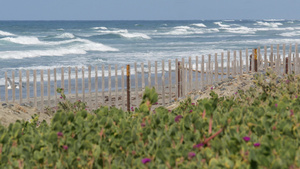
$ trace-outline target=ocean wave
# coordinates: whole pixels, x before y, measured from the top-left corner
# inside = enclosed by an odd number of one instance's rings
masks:
[[[195,23],[190,25],[200,27],[206,27],[206,25],[202,23]]]
[[[274,22],[268,22],[256,21],[258,22],[253,25],[258,25],[272,27],[277,27],[283,25],[282,23]]]
[[[232,28],[222,28],[224,29],[228,32],[232,33],[241,34],[256,34],[254,33],[258,30],[250,28],[243,26],[240,27]]]
[[[66,38],[70,38],[71,39],[76,37],[71,33],[63,33],[63,34],[55,36],[55,38],[61,38],[65,39]]]
[[[125,38],[132,39],[150,39],[152,38],[147,35],[143,33],[129,33],[127,29],[120,29],[118,30],[100,30],[96,32],[98,32],[102,35],[113,34],[118,35]]]
[[[215,22],[213,23],[223,28],[230,27],[229,25],[225,25],[221,23],[223,22]]]
[[[62,56],[72,54],[86,54],[88,50],[89,51],[99,51],[103,52],[110,51],[120,51],[117,49],[100,43],[96,43],[88,40],[83,40],[82,38],[81,42],[83,42],[81,44],[77,44],[67,47],[57,47],[52,49],[38,50],[33,50],[13,51],[6,51],[0,52],[0,58],[3,59],[16,59],[31,58],[43,56]]]
[[[2,31],[0,29],[0,36],[16,36],[13,34],[8,32]]]
[[[79,38],[67,40],[59,41],[41,41],[36,37],[32,36],[20,36],[18,37],[8,37],[0,39],[1,40],[8,41],[14,43],[25,45],[39,45],[44,46],[55,45],[59,45],[71,43],[76,42],[86,43],[90,43],[91,41],[84,39]]]
[[[64,31],[64,29],[62,28],[60,28],[55,30],[59,31]]]
[[[287,32],[279,34],[281,36],[289,37],[300,36],[300,31],[295,31],[293,32]]]
[[[277,21],[284,21],[286,19],[263,19],[263,21],[274,21],[272,22]]]
[[[94,27],[90,29],[92,29],[99,30],[97,29],[107,30],[107,28],[105,27]]]
[[[219,29],[215,28],[205,29],[207,28],[197,28],[186,26],[177,26],[173,28],[174,29],[170,31],[165,33],[161,33],[161,34],[166,35],[186,35],[199,34],[210,33],[219,32]]]

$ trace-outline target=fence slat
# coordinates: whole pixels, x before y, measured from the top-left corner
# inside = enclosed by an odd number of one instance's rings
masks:
[[[191,91],[192,89],[192,68],[191,57],[189,57],[189,80],[188,91]]]
[[[54,68],[54,90],[55,96],[54,101],[55,99],[55,113],[57,110],[57,91],[56,93],[57,89],[57,83],[56,72],[56,68]]]
[[[243,74],[243,63],[242,54],[242,50],[239,51],[240,59],[240,76],[244,75]]]
[[[41,113],[44,113],[44,81],[43,74],[43,70],[40,70],[41,82],[40,86],[41,84],[41,98],[40,103],[41,101],[41,105],[40,109]]]
[[[37,107],[37,85],[36,80],[37,82],[36,75],[36,70],[34,70],[33,74],[34,72],[34,107]]]
[[[65,89],[64,84],[64,67],[61,67],[61,88]]]
[[[145,82],[144,69],[144,63],[141,63],[141,68],[142,82],[142,91],[144,91],[145,87]]]
[[[124,94],[125,90],[124,73],[124,67],[121,68],[122,74],[122,108],[125,112],[126,107],[125,106],[125,92]]]
[[[235,77],[237,74],[237,67],[236,62],[237,64],[236,55],[236,51],[234,51],[233,65],[233,76]]]
[[[104,94],[105,90],[104,92],[105,88],[105,76],[104,67],[104,63],[102,66],[102,87],[101,85],[102,89],[102,104],[104,107],[105,103],[105,96]]]
[[[71,98],[71,67],[68,67],[68,90],[69,98]]]
[[[118,67],[116,63],[115,66],[115,107],[118,107],[119,103],[118,102],[119,98],[118,100],[119,97],[118,94]]]
[[[277,54],[276,67],[276,73],[278,73],[279,75],[280,71],[280,64],[281,66],[280,61],[280,55],[279,44],[277,44]]]
[[[224,54],[222,51],[221,56],[221,81],[223,81],[224,71]]]
[[[286,61],[285,48],[285,44],[283,44],[283,74],[286,74]]]
[[[30,95],[29,82],[29,70],[26,70],[26,90],[27,102],[30,103]]]
[[[164,75],[165,77],[164,66],[164,60],[162,60],[162,106],[165,106],[165,80]]]
[[[299,71],[298,65],[299,67],[298,63],[299,65],[299,59],[298,55],[299,57],[298,49],[298,45],[296,42],[295,47],[295,61],[294,65],[295,69],[295,74],[298,74],[299,73],[298,69]]]
[[[151,87],[151,63],[152,62],[148,61],[148,85],[150,89]]]
[[[185,67],[184,58],[182,58],[182,71],[181,76],[182,74],[181,79],[182,79],[181,82],[182,86],[181,84],[181,90],[182,88],[181,93],[182,93],[181,97],[184,97],[185,95],[185,85],[186,87],[185,80]]]
[[[185,69],[185,95],[186,97],[189,91],[188,90],[188,69],[187,71],[188,67],[188,64],[186,64]]]
[[[109,95],[108,99],[109,103],[109,107],[113,106],[112,105],[111,90],[111,65],[108,65],[108,81]]]
[[[272,70],[274,65],[273,54],[273,45],[271,45],[270,54],[270,58],[271,68]]]
[[[253,47],[252,51],[251,64],[251,73],[255,72],[255,50]]]
[[[8,90],[7,77],[7,72],[5,72],[5,102],[8,103]]]
[[[288,74],[289,74],[293,73],[290,71],[292,71],[291,64],[291,58],[292,48],[292,44],[290,44],[289,52],[288,57]]]
[[[198,92],[199,88],[199,82],[198,75],[199,71],[198,64],[199,64],[198,60],[198,56],[196,56],[196,72],[195,72],[196,86],[195,88]]]
[[[215,55],[215,82],[216,82],[220,81],[218,79],[219,74],[218,67],[218,56],[216,52]]]
[[[212,84],[211,81],[212,81],[211,76],[211,56],[209,53],[208,58],[208,73],[209,71],[208,76],[208,84],[211,85]]]
[[[13,104],[15,101],[15,88],[16,90],[15,83],[15,73],[16,72],[12,71],[12,94]]]
[[[136,102],[136,106],[138,106],[139,102],[138,87],[138,73],[137,68],[137,64],[135,61],[134,65],[135,73],[135,90]]]
[[[19,72],[19,104],[23,103],[22,102],[22,86],[23,88],[22,81],[22,73],[20,69]],[[0,100],[1,102],[1,98]]]
[[[201,88],[203,89],[205,84],[204,79],[204,55],[202,55],[201,66]]]
[[[157,67],[157,61],[155,61],[155,88],[158,93],[158,80]]]
[[[229,78],[230,74],[230,51],[227,51],[227,78]]]
[[[96,64],[95,69],[95,104],[94,108],[97,109],[99,107],[98,100],[98,68]]]
[[[247,75],[249,72],[249,62],[248,53],[248,49],[247,47],[245,52],[246,58],[246,68],[245,69]]]
[[[257,70],[258,72],[261,65],[261,59],[260,61],[261,57],[260,50],[260,46],[258,46],[257,51]]]
[[[82,66],[82,101],[85,102],[85,84],[84,71],[84,66]]]
[[[206,74],[205,72],[206,76],[205,82],[206,81],[205,85],[209,85],[210,80],[209,79],[210,75],[209,74],[209,67],[210,67],[208,62],[206,62]]]
[[[179,91],[178,88],[179,90],[178,81],[179,83],[178,79],[179,81],[178,76],[179,76],[178,73],[178,60],[176,57],[175,62],[175,95],[176,101],[178,99],[179,95]]]
[[[171,60],[167,61],[169,62],[169,103],[171,103],[172,99],[172,79],[171,72],[172,74],[171,69]]]
[[[88,87],[89,93],[88,104],[87,104],[90,110],[92,107],[91,103],[92,104],[91,100],[92,100],[91,85],[91,66],[88,66]]]
[[[48,77],[47,84],[47,98],[48,96],[47,103],[47,104],[49,108],[51,103],[50,102],[51,98],[50,97],[51,93],[50,88],[51,90],[50,80],[51,76],[50,78],[50,69],[48,69],[47,72]]]
[[[78,68],[76,65],[75,70],[75,89],[76,91],[75,90],[76,94],[76,101],[78,101]]]
[[[268,47],[264,46],[264,63],[265,61],[264,65],[265,71],[267,71],[268,65],[267,52],[267,48]]]

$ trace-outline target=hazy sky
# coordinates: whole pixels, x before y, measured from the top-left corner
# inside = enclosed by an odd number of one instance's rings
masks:
[[[0,11],[0,20],[194,20],[203,19],[207,20],[212,19],[300,19],[300,0],[1,0]]]

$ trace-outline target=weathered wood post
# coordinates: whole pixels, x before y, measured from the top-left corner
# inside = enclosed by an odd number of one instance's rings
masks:
[[[181,69],[180,71],[181,67],[181,62],[178,62],[178,97],[181,97],[182,95],[181,90],[182,92],[181,78]]]
[[[130,111],[130,65],[128,65],[126,66],[127,72],[127,111]]]
[[[288,74],[288,65],[289,61],[288,63],[288,57],[286,57],[286,69],[285,73]]]

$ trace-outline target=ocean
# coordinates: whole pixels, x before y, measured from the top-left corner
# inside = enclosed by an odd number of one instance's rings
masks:
[[[205,55],[230,51],[256,47],[267,45],[269,50],[270,45],[283,44],[294,44],[300,42],[300,20],[274,20],[200,20],[178,21],[0,21],[0,87],[4,85],[4,73],[7,72],[10,77],[12,71],[27,70],[40,69],[44,70],[63,67],[79,67],[92,65],[100,67],[105,64],[106,70],[109,64],[113,66],[117,64],[118,68],[127,64],[139,63],[143,62],[147,64],[148,60],[152,61],[171,60]],[[23,77],[25,81],[25,71],[23,71]],[[15,80],[18,81],[18,75]]]

